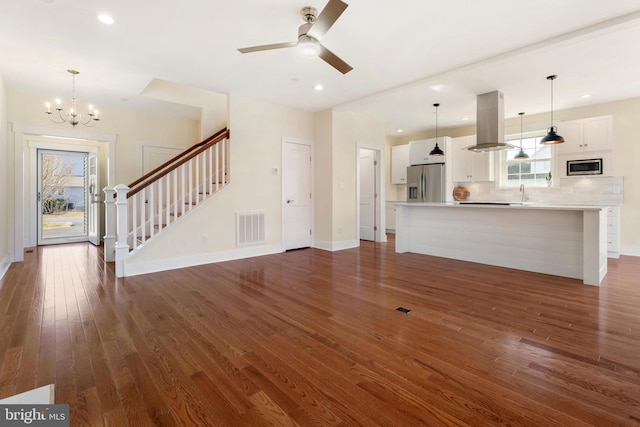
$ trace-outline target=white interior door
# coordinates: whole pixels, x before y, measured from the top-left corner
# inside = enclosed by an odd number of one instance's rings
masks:
[[[184,151],[182,148],[166,147],[160,147],[148,145],[142,145],[142,173],[143,175],[151,171]]]
[[[311,154],[311,144],[286,141],[283,144],[283,165],[282,169],[283,191],[283,245],[286,250],[310,247],[312,240],[312,197],[311,187],[312,183]]]
[[[102,204],[100,196],[102,192],[99,182],[99,165],[96,151],[89,154],[87,164],[87,175],[88,188],[87,192],[88,236],[89,241],[95,245],[99,245],[101,241],[100,232],[100,210]]]
[[[369,149],[361,148],[359,152],[360,154],[360,239],[374,241],[376,240],[376,151]]]

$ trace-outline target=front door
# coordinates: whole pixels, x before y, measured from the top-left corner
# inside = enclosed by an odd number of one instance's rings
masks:
[[[37,149],[38,164],[37,171],[37,198],[36,209],[38,221],[38,238],[36,242],[40,245],[82,241],[88,240],[88,199],[87,195],[89,187],[88,160],[89,154],[84,152]]]
[[[312,203],[311,182],[311,145],[306,143],[286,142],[283,145],[283,168],[282,172],[283,188],[283,247],[287,250],[310,247],[312,242],[311,209]]]

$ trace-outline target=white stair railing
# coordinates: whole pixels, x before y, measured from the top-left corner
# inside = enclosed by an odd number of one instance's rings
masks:
[[[115,261],[115,253],[116,233],[117,233],[115,220],[116,216],[116,193],[115,189],[106,186],[103,190],[105,194],[105,202],[104,200],[105,208],[105,234],[103,238],[104,244],[104,261],[111,262]],[[110,221],[110,219],[114,219],[114,221]]]
[[[108,188],[103,189],[108,200],[113,200],[113,194],[116,194],[115,202],[106,202],[106,230],[117,230],[114,242],[110,242],[111,247],[107,248],[105,235],[105,261],[116,260],[116,277],[124,275],[124,264],[128,257],[150,240],[194,209],[202,202],[223,188],[229,181],[228,165],[229,143],[229,131],[225,130],[204,141],[188,151],[188,155],[181,155],[168,162],[160,169],[134,186],[118,185],[112,189]],[[116,215],[110,214],[109,203],[115,204]]]

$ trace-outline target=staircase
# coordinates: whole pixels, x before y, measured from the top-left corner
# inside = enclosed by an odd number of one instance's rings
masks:
[[[181,153],[172,159],[128,185],[118,185],[113,188],[105,188],[106,203],[105,260],[116,262],[116,275],[120,277],[124,276],[124,265],[129,257],[141,249],[173,224],[179,221],[192,210],[226,186],[229,182],[229,130],[225,128]]]

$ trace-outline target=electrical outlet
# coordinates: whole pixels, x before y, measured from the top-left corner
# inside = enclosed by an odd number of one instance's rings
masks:
[[[207,243],[207,239],[206,235],[201,235],[201,236],[200,240],[202,244],[203,244]]]

